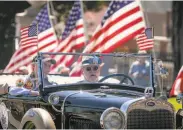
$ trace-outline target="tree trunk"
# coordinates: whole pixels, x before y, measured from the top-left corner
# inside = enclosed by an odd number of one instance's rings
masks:
[[[173,1],[172,6],[172,24],[173,22],[172,31],[172,44],[174,60],[174,77],[176,78],[177,75],[180,69],[183,64],[183,2],[179,1]]]

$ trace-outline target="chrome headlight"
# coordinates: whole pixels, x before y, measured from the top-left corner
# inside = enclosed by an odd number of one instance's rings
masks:
[[[100,120],[100,124],[102,128],[107,129],[123,129],[125,127],[126,121],[125,115],[121,110],[117,108],[112,107],[107,109],[102,113]]]
[[[55,105],[59,103],[59,96],[58,96],[54,94],[53,94],[49,96],[48,99],[49,103],[53,105]]]

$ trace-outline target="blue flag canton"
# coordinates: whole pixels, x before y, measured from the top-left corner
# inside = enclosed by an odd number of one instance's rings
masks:
[[[30,27],[29,25],[28,32],[28,37],[38,36],[37,35],[37,26],[35,25],[31,25]]]
[[[145,30],[145,34],[147,38],[148,39],[152,39],[153,37],[153,32],[152,28],[146,28]]]
[[[110,17],[116,12],[120,9],[133,2],[135,1],[131,0],[126,0],[118,1],[120,0],[115,0],[111,2],[109,6],[107,11],[104,16],[101,24],[103,27],[103,25],[108,18]]]
[[[64,31],[62,35],[62,39],[64,39],[68,37],[72,31],[76,26],[76,22],[80,19],[81,19],[81,8],[80,1],[76,1],[75,3],[74,1],[74,4],[71,10],[67,21],[66,24]]]
[[[40,33],[52,27],[51,26],[51,25],[48,13],[47,4],[45,5],[44,6],[40,11],[33,22],[31,23],[35,25],[36,24],[38,24],[38,33]]]

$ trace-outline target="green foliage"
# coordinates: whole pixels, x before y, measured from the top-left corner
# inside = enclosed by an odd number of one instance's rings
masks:
[[[109,2],[110,1],[103,1],[99,0],[101,1],[84,1],[83,3],[85,12],[86,11],[88,10],[93,11],[97,11],[102,10],[100,9],[104,6],[108,6]]]
[[[74,2],[72,1],[53,1],[53,5],[55,10],[56,10],[57,14],[57,20],[58,22],[62,21],[66,21],[66,19],[69,14],[70,9],[71,9]]]
[[[53,1],[54,9],[56,10],[57,14],[57,19],[58,17],[57,21],[59,22],[62,21],[66,22],[67,18],[69,14],[70,9],[71,9],[74,2],[72,1]],[[87,10],[94,11],[98,11],[104,6],[108,6],[108,5],[110,1],[105,1],[99,0],[97,1],[83,1],[83,5],[84,11],[89,11]]]
[[[14,51],[14,47],[15,27],[15,15],[16,13],[24,11],[24,9],[28,8],[31,5],[27,3],[29,2],[23,1],[0,1],[0,59],[1,63],[0,65],[0,69],[2,69],[8,64],[9,60],[11,57]]]

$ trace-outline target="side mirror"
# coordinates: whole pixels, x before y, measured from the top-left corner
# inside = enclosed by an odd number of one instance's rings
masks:
[[[178,94],[176,98],[177,103],[182,104],[183,94],[181,93],[182,94]]]

